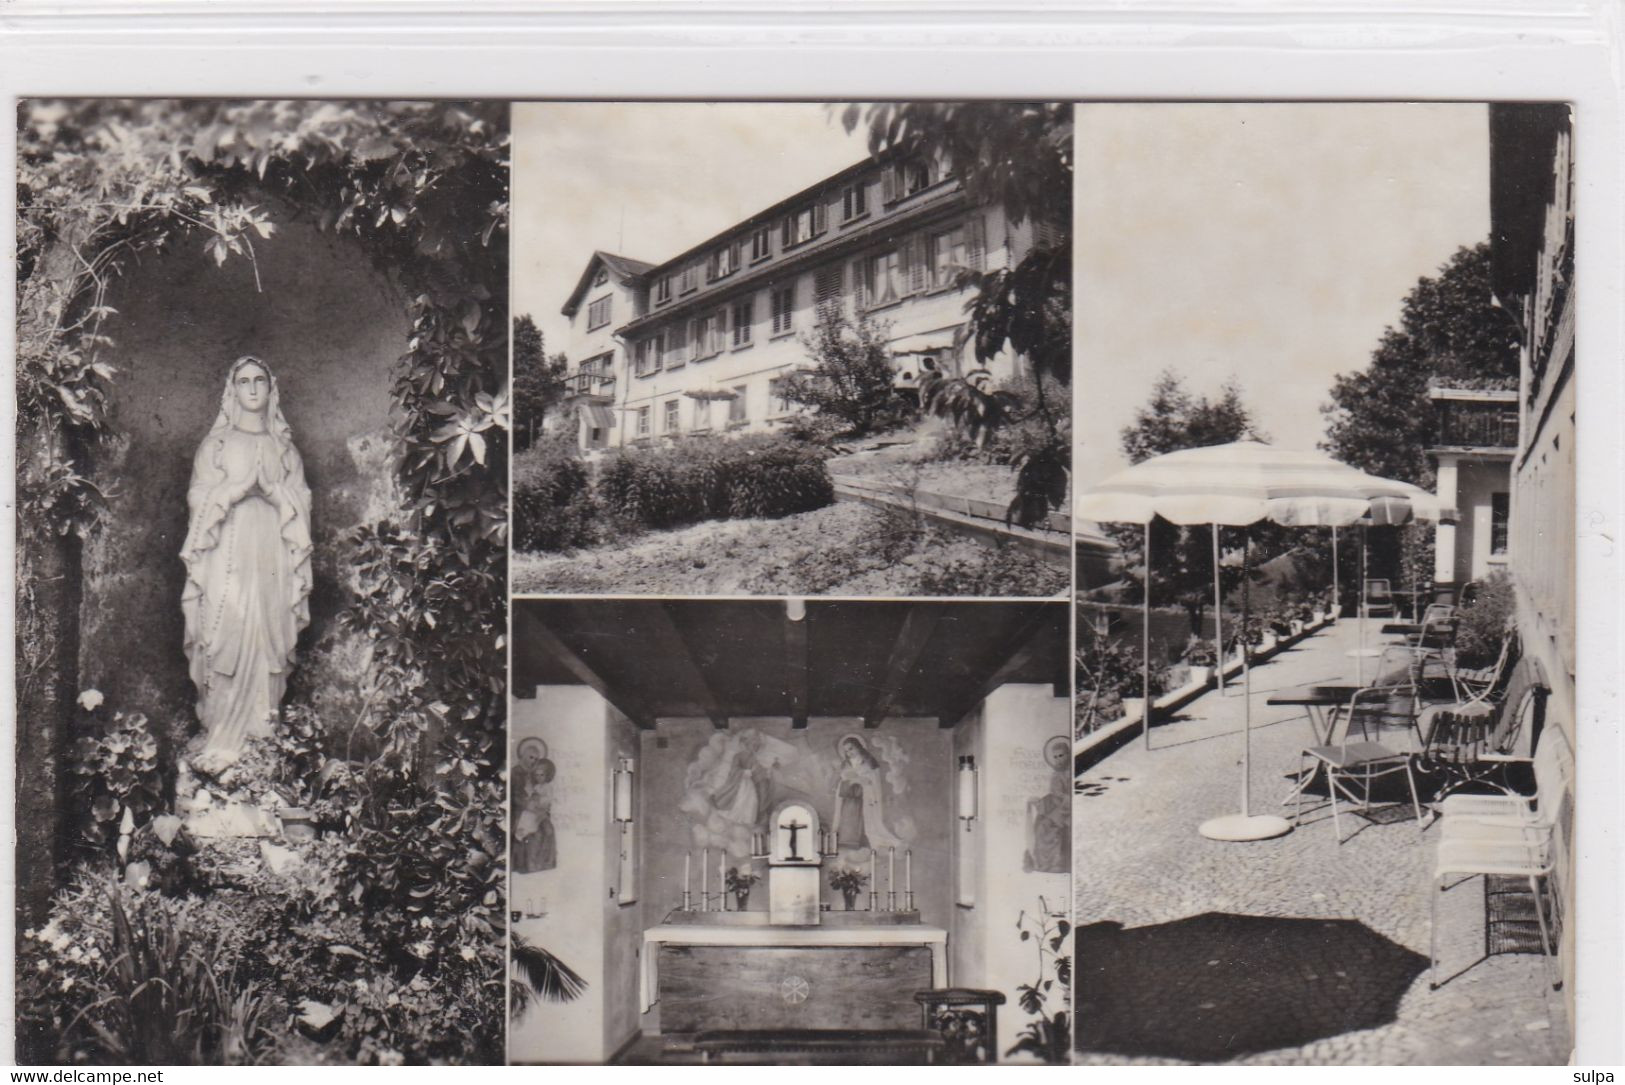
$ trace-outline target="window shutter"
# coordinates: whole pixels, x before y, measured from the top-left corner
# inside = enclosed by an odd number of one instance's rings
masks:
[[[827,227],[827,204],[821,197],[813,206],[813,217],[812,230],[814,235],[823,233]]]
[[[785,217],[781,224],[781,248],[789,248],[794,242],[794,214]]]
[[[985,226],[983,217],[980,212],[972,214],[966,222],[965,227],[967,262],[973,271],[984,271],[985,255]]]
[[[815,276],[815,303],[821,317],[832,308],[838,311],[841,302],[842,282],[842,264],[832,264],[819,269]]]
[[[855,312],[861,314],[867,305],[866,261],[860,258],[851,262],[852,293]]]
[[[882,203],[888,205],[895,202],[898,197],[898,183],[897,168],[895,164],[882,169]]]
[[[904,247],[906,265],[906,281],[910,293],[921,293],[929,287],[928,262],[928,235],[920,234],[909,239]]]

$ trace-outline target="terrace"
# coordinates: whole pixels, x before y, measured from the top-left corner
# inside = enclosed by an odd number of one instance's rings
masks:
[[[1530,899],[1472,878],[1439,895],[1440,989],[1428,989],[1429,910],[1438,826],[1419,833],[1409,805],[1351,818],[1344,807],[1341,845],[1324,801],[1305,805],[1303,822],[1285,837],[1250,843],[1215,842],[1197,834],[1200,822],[1237,810],[1244,706],[1238,681],[1223,698],[1210,690],[1153,730],[1149,751],[1137,737],[1080,774],[1073,816],[1077,849],[1074,905],[1078,928],[1078,1061],[1083,1063],[1446,1064],[1546,1064],[1566,1062],[1572,1041],[1562,993],[1551,989],[1549,966],[1513,914]],[[1315,743],[1302,708],[1267,706],[1271,692],[1352,675],[1359,623],[1347,619],[1306,636],[1252,671],[1252,812],[1291,812],[1277,803],[1289,793],[1301,749]]]

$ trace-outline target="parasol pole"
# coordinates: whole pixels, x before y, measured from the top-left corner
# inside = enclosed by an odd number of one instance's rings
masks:
[[[1358,615],[1357,686],[1364,686],[1363,666],[1366,632],[1366,609],[1364,593],[1367,589],[1368,529],[1362,523],[1360,531],[1361,542],[1359,592],[1357,599]]]
[[[1142,689],[1143,697],[1142,720],[1145,748],[1150,750],[1152,699],[1149,689],[1150,652],[1151,538],[1152,520],[1148,519],[1145,524],[1144,567],[1142,600],[1143,606],[1142,637]]]
[[[1340,619],[1341,604],[1338,559],[1338,528],[1334,525],[1331,529],[1333,575],[1333,583],[1332,620],[1334,624]]]
[[[1212,537],[1212,549],[1214,574],[1215,632],[1215,654],[1217,669],[1217,691],[1222,698],[1226,692],[1222,629],[1222,597],[1220,567],[1219,525],[1215,523],[1210,526]]]
[[[1250,621],[1250,525],[1244,528],[1243,593],[1242,643],[1244,686],[1244,739],[1242,789],[1242,813],[1244,818],[1250,818],[1250,754],[1251,698],[1248,632]]]
[[[1251,694],[1248,626],[1250,614],[1250,526],[1244,529],[1243,580],[1243,607],[1240,637],[1243,663],[1244,709],[1244,745],[1241,802],[1241,813],[1216,817],[1202,823],[1198,828],[1198,833],[1207,839],[1224,842],[1256,841],[1282,836],[1292,831],[1292,825],[1284,818],[1273,815],[1252,815],[1250,811],[1250,764]]]

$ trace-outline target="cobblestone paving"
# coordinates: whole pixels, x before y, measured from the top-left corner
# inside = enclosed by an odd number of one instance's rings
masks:
[[[1209,693],[1154,730],[1150,752],[1139,737],[1085,773],[1073,810],[1077,836],[1075,907],[1079,927],[1109,921],[1131,930],[1212,912],[1254,916],[1357,920],[1396,944],[1421,955],[1423,969],[1400,995],[1395,1021],[1236,1057],[1237,1062],[1272,1064],[1561,1064],[1572,1046],[1561,993],[1551,990],[1548,963],[1537,953],[1501,953],[1485,958],[1485,897],[1482,879],[1473,879],[1439,895],[1441,990],[1430,992],[1426,968],[1436,828],[1420,835],[1408,809],[1403,819],[1342,818],[1346,842],[1337,844],[1328,808],[1306,803],[1303,823],[1285,837],[1254,843],[1214,843],[1197,834],[1200,822],[1240,810],[1243,699],[1237,688],[1226,698]],[[1301,709],[1265,706],[1271,691],[1352,674],[1357,623],[1346,621],[1318,633],[1253,672],[1252,812],[1278,813],[1301,748],[1313,742]],[[1272,984],[1238,983],[1235,1000],[1280,1000],[1280,983],[1298,984],[1304,1001],[1328,996],[1317,969],[1358,969],[1358,962],[1295,960],[1273,970]],[[1167,991],[1208,961],[1150,958],[1130,983]],[[1173,1062],[1178,1059],[1078,1052],[1079,1063]],[[1079,959],[1079,1013],[1089,998],[1112,999],[1111,991],[1086,990],[1090,962]],[[1356,975],[1343,996],[1357,998],[1361,987]]]

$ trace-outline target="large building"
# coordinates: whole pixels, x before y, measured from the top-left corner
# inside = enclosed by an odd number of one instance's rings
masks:
[[[1573,149],[1570,110],[1566,104],[1522,103],[1490,106],[1492,283],[1497,301],[1518,319],[1524,333],[1520,352],[1519,437],[1511,461],[1510,538],[1519,631],[1525,654],[1537,659],[1551,689],[1546,732],[1557,732],[1571,766],[1577,745],[1576,662],[1576,439]],[[1572,917],[1575,882],[1572,795],[1559,807],[1555,878],[1565,917]],[[1562,923],[1562,962],[1570,1021],[1574,1020],[1575,944],[1572,921]]]
[[[899,389],[915,388],[924,364],[961,376],[979,365],[959,338],[970,288],[960,285],[960,271],[1013,267],[1034,244],[1034,222],[1011,223],[998,206],[973,206],[952,170],[941,162],[867,159],[784,199],[686,251],[655,265],[606,252],[594,252],[561,310],[570,319],[568,394],[583,450],[606,449],[689,435],[768,431],[800,409],[782,395],[784,379],[815,364],[803,340],[826,308],[884,323]],[[1008,352],[987,365],[995,382],[1009,382],[1023,363]]]

